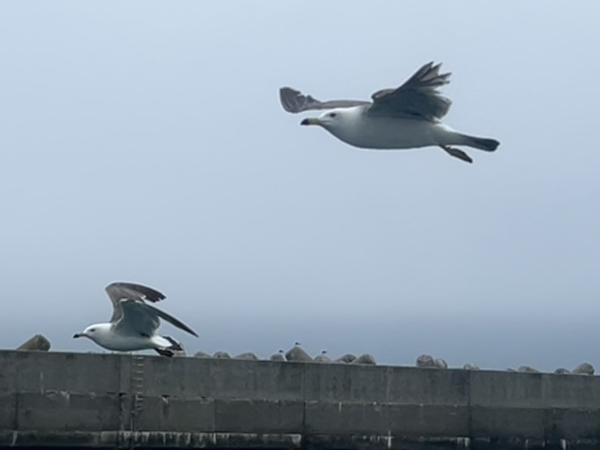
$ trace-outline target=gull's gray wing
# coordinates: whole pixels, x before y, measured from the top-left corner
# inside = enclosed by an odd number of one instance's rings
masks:
[[[113,314],[111,320],[113,323],[120,319],[123,313],[122,308],[121,301],[129,299],[144,301],[157,302],[165,299],[167,297],[160,292],[149,287],[133,283],[123,282],[113,282],[106,287],[105,289],[113,305]]]
[[[113,327],[121,332],[125,334],[139,335],[147,337],[152,337],[160,325],[160,321],[157,315],[148,310],[145,303],[141,300],[131,299],[123,299],[119,301],[122,314],[117,320],[113,322]]]
[[[159,327],[161,318],[169,322],[175,326],[197,337],[199,336],[190,328],[179,320],[155,307],[146,303],[142,300],[138,299],[126,299],[120,301],[122,313],[121,317],[114,323],[114,328],[130,333],[151,337]]]
[[[439,119],[448,112],[451,102],[448,98],[441,96],[437,88],[449,83],[450,73],[439,74],[440,64],[435,65],[431,62],[422,67],[402,85],[395,89],[386,89],[375,92],[372,96],[373,104],[369,109],[369,113],[382,115],[416,117],[432,121]]]
[[[297,113],[310,110],[318,110],[338,108],[344,108],[362,105],[366,105],[372,103],[367,101],[353,100],[335,100],[322,102],[309,95],[305,95],[298,91],[289,87],[282,87],[280,90],[280,101],[284,109],[288,112],[293,113]]]

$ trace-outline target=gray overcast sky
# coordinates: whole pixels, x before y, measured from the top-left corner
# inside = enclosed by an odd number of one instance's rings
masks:
[[[543,368],[571,367],[586,359],[599,366],[600,252],[598,105],[600,101],[597,17],[600,9],[595,1],[466,2],[220,1],[209,2],[101,1],[3,2],[0,7],[0,197],[2,213],[0,266],[4,309],[0,319],[0,347],[13,348],[37,331],[46,334],[58,350],[101,351],[90,343],[71,340],[72,333],[110,317],[110,304],[102,289],[113,280],[141,281],[165,292],[169,298],[161,306],[200,332],[197,341],[165,326],[162,333],[180,337],[190,351],[255,351],[264,357],[299,340],[312,353],[370,352],[383,363],[411,364],[421,352],[444,357],[454,366],[470,361],[496,369],[527,364]],[[301,116],[286,114],[278,104],[278,87],[288,84],[320,98],[367,98],[375,90],[400,84],[425,61],[441,61],[454,76],[444,91],[455,102],[445,122],[462,131],[500,139],[501,147],[493,154],[471,150],[476,163],[467,165],[435,149],[389,152],[359,151],[318,129],[299,127]]]

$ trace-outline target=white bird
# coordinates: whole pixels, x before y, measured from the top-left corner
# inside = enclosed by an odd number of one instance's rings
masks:
[[[183,350],[180,343],[168,336],[161,336],[157,334],[161,318],[181,329],[197,337],[199,336],[190,328],[177,319],[145,302],[157,302],[166,298],[164,294],[153,289],[139,284],[120,282],[116,282],[106,286],[106,291],[113,304],[113,314],[109,323],[101,323],[90,325],[81,333],[74,334],[73,338],[87,337],[100,346],[110,350],[119,351],[131,351],[151,349],[164,356],[173,356],[175,352]]]
[[[448,112],[451,102],[448,98],[441,96],[437,88],[447,84],[450,73],[439,74],[440,64],[435,65],[431,62],[422,67],[399,88],[379,90],[372,95],[372,101],[350,100],[335,100],[322,102],[289,87],[280,88],[280,100],[284,109],[292,114],[310,110],[330,110],[317,117],[303,119],[301,125],[319,125],[339,139],[355,147],[373,149],[404,149],[431,146],[439,146],[450,155],[470,163],[472,159],[463,151],[451,146],[462,145],[492,152],[500,145],[497,140],[472,136],[458,132],[439,121]]]

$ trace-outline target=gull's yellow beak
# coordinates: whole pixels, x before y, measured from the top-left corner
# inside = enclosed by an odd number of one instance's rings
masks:
[[[321,125],[321,123],[319,119],[317,118],[306,118],[302,120],[300,124],[304,126],[313,125]]]

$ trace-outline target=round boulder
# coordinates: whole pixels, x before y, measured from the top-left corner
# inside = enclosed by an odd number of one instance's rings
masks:
[[[375,359],[372,355],[368,354],[363,354],[359,356],[353,361],[352,360],[352,364],[353,364],[374,365],[376,365],[376,363]]]
[[[255,354],[251,352],[244,352],[246,353],[242,353],[234,357],[234,359],[249,360],[253,360],[257,361],[259,359],[256,354]]]
[[[356,358],[356,356],[352,354],[346,354],[340,357],[335,360],[336,363],[352,363]]]
[[[536,369],[532,367],[528,366],[520,366],[517,370],[518,372],[525,373],[538,373],[540,372]]]
[[[445,360],[441,358],[436,358],[435,360],[435,364],[436,368],[443,369],[447,369],[448,367],[448,366]]]
[[[590,364],[586,362],[584,362],[575,368],[572,373],[574,374],[581,375],[593,375],[595,371],[594,367]]]
[[[282,350],[279,351],[279,352],[272,355],[271,354],[270,360],[273,361],[277,361],[281,362],[286,360]]]
[[[287,361],[300,362],[309,362],[314,360],[298,345],[295,346],[286,352],[285,356]]]
[[[331,359],[326,355],[326,351],[322,351],[321,354],[317,355],[314,359],[315,362],[322,363],[331,363]]]
[[[213,358],[218,359],[231,359],[231,357],[227,352],[219,351],[218,351],[213,354]]]
[[[416,366],[420,368],[438,368],[434,359],[431,355],[423,354],[418,357],[416,361]]]

